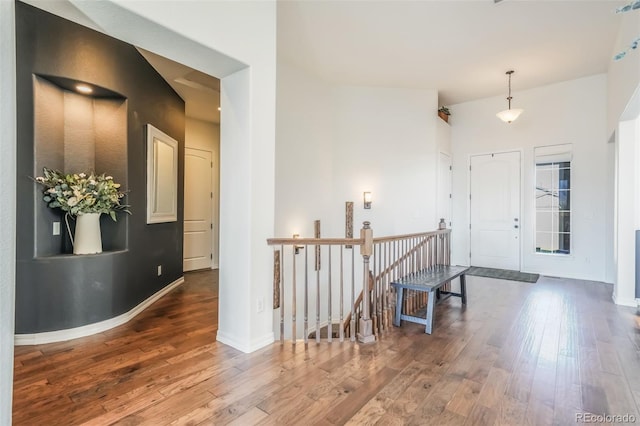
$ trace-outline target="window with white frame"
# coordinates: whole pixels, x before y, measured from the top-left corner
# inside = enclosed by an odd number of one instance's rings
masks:
[[[566,255],[571,253],[571,180],[572,148],[571,144],[558,145],[541,147],[535,147],[535,249],[537,253],[557,254]]]

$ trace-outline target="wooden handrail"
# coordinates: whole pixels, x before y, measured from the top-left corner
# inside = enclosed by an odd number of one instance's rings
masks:
[[[268,245],[351,245],[360,246],[365,242],[363,238],[356,239],[350,238],[271,238],[266,240]]]
[[[439,235],[449,233],[451,232],[451,229],[444,229],[442,230],[438,230],[434,231],[402,235],[381,237],[374,237],[373,242],[374,244],[379,243],[398,241],[411,238],[424,237],[435,235]]]
[[[364,243],[364,238],[288,238],[271,238],[267,239],[267,244],[270,245],[356,245],[358,246]],[[424,237],[449,233],[451,229],[446,229],[427,232],[383,237],[373,237],[373,244],[380,243],[398,241],[411,238]]]

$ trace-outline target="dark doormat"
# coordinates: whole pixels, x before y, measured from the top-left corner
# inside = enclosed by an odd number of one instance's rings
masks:
[[[518,271],[498,269],[479,267],[475,267],[471,266],[466,274],[469,275],[507,280],[527,282],[528,283],[536,283],[539,277],[539,274],[523,273]]]

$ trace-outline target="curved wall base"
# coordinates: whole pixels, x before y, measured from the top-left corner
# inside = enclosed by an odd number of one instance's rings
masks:
[[[123,324],[131,320],[149,306],[166,294],[184,282],[184,276],[176,280],[141,303],[129,311],[116,317],[106,320],[84,326],[69,329],[38,333],[28,334],[17,334],[13,337],[15,346],[43,344],[65,341],[96,334],[113,328]]]

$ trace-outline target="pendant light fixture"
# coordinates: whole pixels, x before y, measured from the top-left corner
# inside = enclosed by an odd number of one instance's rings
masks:
[[[508,98],[507,96],[508,104],[508,109],[500,112],[495,115],[505,122],[510,123],[518,118],[523,111],[523,109],[511,109],[511,102],[512,98],[511,93],[511,75],[515,72],[512,70],[510,70],[505,73],[508,75]]]

